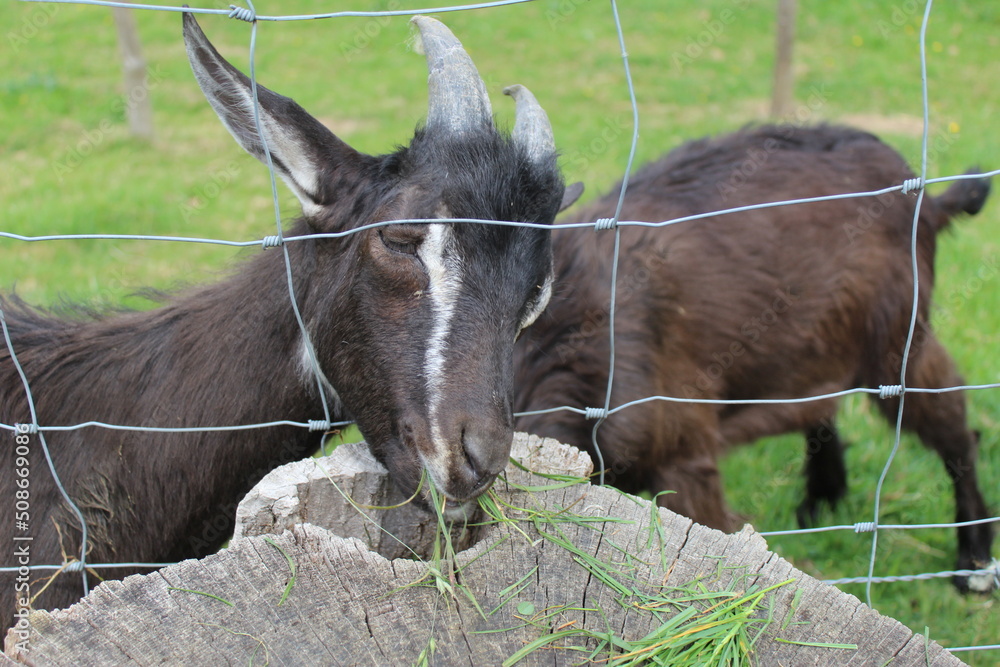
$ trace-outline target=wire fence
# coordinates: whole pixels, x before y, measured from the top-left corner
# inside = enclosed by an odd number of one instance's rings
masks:
[[[609,325],[611,345],[606,400],[602,406],[557,406],[530,414],[570,411],[595,420],[594,444],[597,449],[597,431],[605,418],[640,404],[655,401],[732,405],[808,402],[860,394],[900,398],[893,444],[876,487],[874,517],[853,524],[760,533],[765,536],[803,535],[840,530],[871,534],[871,548],[867,575],[828,581],[832,584],[865,584],[867,601],[871,605],[871,585],[879,583],[975,575],[991,577],[1000,588],[1000,565],[995,560],[991,568],[876,576],[878,536],[888,530],[946,529],[1000,521],[998,516],[969,522],[900,525],[880,523],[880,505],[884,482],[900,446],[905,399],[908,394],[998,389],[1000,382],[931,389],[905,386],[906,364],[915,335],[918,296],[917,223],[926,184],[1000,175],[1000,169],[979,173],[928,178],[929,108],[927,85],[926,31],[932,9],[932,0],[926,2],[919,34],[923,125],[919,176],[890,188],[745,206],[660,221],[619,220],[638,144],[641,117],[630,70],[626,39],[615,0],[610,0],[610,13],[616,28],[625,83],[631,107],[633,124],[627,165],[615,216],[590,223],[563,224],[560,229],[587,229],[615,233]],[[917,193],[910,253],[914,278],[912,316],[905,346],[899,384],[872,388],[859,387],[833,393],[782,400],[710,400],[665,396],[652,396],[615,406],[610,405],[615,363],[615,322],[620,230],[630,226],[660,227],[760,209],[841,199],[870,197],[894,192]],[[237,247],[279,248],[283,249],[289,298],[306,345],[324,408],[322,418],[305,421],[284,420],[253,424],[181,428],[147,427],[91,421],[61,426],[38,423],[32,387],[20,366],[2,309],[0,317],[5,343],[20,376],[30,411],[31,422],[0,425],[0,429],[38,437],[51,473],[68,505],[72,507],[80,523],[83,542],[79,555],[57,564],[31,564],[30,570],[80,572],[84,591],[88,590],[86,569],[129,567],[160,568],[170,563],[93,563],[88,561],[86,522],[60,482],[44,436],[49,433],[95,428],[143,432],[166,432],[229,431],[288,426],[323,432],[350,424],[331,421],[331,400],[324,387],[324,379],[297,304],[287,244],[318,238],[338,238],[388,224],[442,222],[438,220],[395,220],[366,225],[343,232],[284,237],[277,185],[270,152],[264,142],[277,233],[260,239],[246,240],[129,234],[78,234],[26,236],[0,230],[0,237],[25,242],[64,240],[128,240],[210,244]],[[160,11],[222,15],[250,23],[249,77],[253,85],[255,123],[262,142],[254,65],[258,22],[365,17],[375,18],[483,9],[525,3],[533,0],[499,0],[492,2],[404,10],[327,12],[318,14],[275,16],[257,15],[251,2],[246,8],[233,6],[227,9],[178,7],[93,0],[22,0],[26,2],[91,5]],[[480,224],[546,227],[517,222],[470,219],[447,219],[456,224]],[[949,648],[950,652],[1000,649],[1000,644]],[[17,571],[19,567],[0,567],[0,571]]]

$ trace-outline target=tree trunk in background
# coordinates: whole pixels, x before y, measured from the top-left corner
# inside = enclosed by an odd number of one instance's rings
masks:
[[[770,113],[773,118],[780,119],[790,116],[794,112],[793,83],[793,63],[792,56],[795,34],[795,20],[797,9],[797,0],[779,0],[777,10],[775,65],[771,109]]]
[[[129,9],[119,8],[112,8],[122,58],[124,82],[124,109],[131,133],[134,137],[148,141],[153,139],[153,129],[152,108],[149,93],[145,61],[141,52],[141,47],[133,11]]]

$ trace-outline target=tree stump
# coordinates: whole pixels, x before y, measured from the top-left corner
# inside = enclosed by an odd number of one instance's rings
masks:
[[[736,534],[724,534],[610,488],[561,482],[510,466],[494,490],[510,520],[456,532],[453,536],[468,543],[449,563],[415,560],[410,549],[427,559],[436,521],[411,507],[364,510],[408,545],[404,547],[358,513],[355,505],[385,506],[396,498],[385,471],[362,447],[342,445],[329,457],[290,464],[269,474],[239,507],[237,534],[228,548],[204,559],[185,561],[153,573],[104,583],[68,610],[32,612],[29,651],[19,651],[9,633],[5,653],[14,660],[33,665],[180,664],[382,665],[500,665],[536,640],[559,639],[526,653],[517,665],[567,665],[585,663],[601,632],[633,641],[660,627],[664,619],[639,606],[630,591],[670,596],[694,583],[708,591],[740,591],[777,585],[756,615],[771,619],[754,647],[753,660],[759,665],[962,665],[943,648],[872,610],[852,596],[817,581],[767,550],[765,541],[748,526]],[[550,440],[518,433],[513,456],[532,471],[586,476],[591,462],[583,453]],[[854,644],[858,648],[830,648],[804,644]],[[528,520],[537,512],[548,512],[549,522]]]

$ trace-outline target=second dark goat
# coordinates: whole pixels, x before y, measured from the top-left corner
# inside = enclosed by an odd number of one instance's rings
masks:
[[[616,357],[612,406],[652,396],[704,399],[782,399],[820,395],[848,388],[898,384],[912,306],[910,239],[916,197],[895,192],[878,196],[777,207],[653,228],[622,227],[615,324]],[[717,461],[727,446],[785,432],[802,431],[808,438],[807,495],[798,513],[802,523],[814,518],[820,501],[835,503],[847,491],[842,452],[833,424],[836,400],[777,405],[721,405],[652,401],[613,414],[598,431],[608,482],[630,492],[673,490],[659,497],[662,504],[701,523],[730,531],[738,521],[726,506]],[[870,134],[835,126],[804,128],[765,126],[686,144],[633,175],[621,214],[621,220],[659,221],[757,203],[884,189],[914,176],[897,152]],[[517,412],[560,406],[595,407],[604,405],[609,366],[609,311],[614,232],[557,231],[554,242],[556,287],[548,309],[523,336],[516,355]],[[919,297],[916,334],[907,365],[907,386],[937,388],[963,384],[950,357],[931,332],[929,316],[937,233],[957,214],[979,212],[989,191],[988,180],[957,181],[941,196],[924,198],[918,230]],[[903,424],[939,454],[954,484],[957,522],[989,517],[976,477],[977,437],[967,426],[964,394],[907,394]],[[574,412],[521,417],[516,428],[550,437],[590,451],[593,422]],[[958,528],[958,569],[981,567],[990,561],[992,530],[987,524]],[[563,222],[585,222],[613,216],[621,185]],[[878,409],[894,423],[899,399],[877,400]],[[958,578],[955,585],[968,588],[968,578]]]

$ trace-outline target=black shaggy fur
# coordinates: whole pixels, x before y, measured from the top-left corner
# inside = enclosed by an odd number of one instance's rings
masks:
[[[282,249],[260,251],[228,279],[172,296],[155,311],[61,316],[27,306],[14,295],[0,298],[15,352],[34,395],[38,423],[44,427],[95,421],[127,426],[184,427],[239,425],[281,420],[304,421],[324,417],[315,380],[302,361],[301,336],[290,305]],[[370,445],[404,491],[415,488],[422,467],[416,451],[426,439],[426,345],[433,316],[426,295],[428,277],[413,251],[427,233],[425,225],[392,225],[350,235],[288,242],[295,293],[323,373],[334,388],[333,419],[355,418]],[[88,562],[167,562],[209,554],[231,535],[236,505],[248,489],[274,467],[315,452],[322,436],[294,426],[231,432],[151,433],[90,428],[45,434],[54,469],[88,522]],[[290,100],[259,87],[262,108],[289,135],[272,146],[278,171],[288,180],[288,164],[309,162],[317,168],[315,191],[297,192],[309,211],[286,236],[344,231],[384,220],[437,218],[443,209],[452,217],[551,223],[559,208],[564,187],[553,155],[544,160],[489,126],[457,136],[419,129],[409,146],[387,156],[366,156],[351,149]],[[509,226],[456,224],[453,250],[463,258],[463,284],[449,348],[443,411],[501,435],[512,433],[512,348],[522,317],[551,271],[550,231]],[[30,469],[31,565],[59,564],[80,556],[80,524],[58,493],[37,435],[31,435],[26,467]],[[82,593],[81,574],[34,571],[27,591],[17,587],[18,607],[30,594],[33,608],[62,607],[76,601]],[[7,346],[0,344],[0,423],[32,423],[25,392]],[[12,624],[18,574],[0,575],[0,628]],[[12,500],[15,490],[15,448],[7,445],[0,457],[0,494]],[[465,494],[465,477],[486,473],[457,471],[449,483]],[[0,541],[13,545],[14,523],[9,519],[0,526]],[[495,458],[506,461],[510,438],[497,437]],[[103,578],[119,578],[142,569],[101,570]],[[197,57],[218,58],[213,48],[202,47]],[[204,39],[190,17],[185,29]],[[20,565],[8,551],[2,565]],[[211,61],[212,73],[230,67]]]
[[[612,406],[651,396],[717,399],[782,399],[822,394],[852,387],[898,384],[912,301],[910,243],[915,197],[897,192],[881,196],[778,207],[678,224],[660,229],[622,227],[616,315],[616,362]],[[807,127],[764,126],[687,144],[639,170],[630,181],[621,220],[658,221],[750,204],[882,189],[914,176],[899,155],[871,134],[835,126]],[[719,406],[665,402],[648,402],[611,416],[598,432],[609,481],[627,490],[676,491],[659,497],[665,505],[710,526],[733,530],[739,520],[726,508],[717,462],[728,446],[791,431],[806,432],[809,446],[807,497],[799,513],[804,523],[814,519],[820,501],[836,502],[847,489],[841,447],[832,423],[837,403],[831,400],[791,405]],[[525,334],[517,350],[518,412],[565,405],[591,407],[604,405],[609,363],[608,316],[614,233],[558,232],[555,241],[557,287],[548,310]],[[962,383],[949,356],[933,335],[929,323],[936,235],[956,214],[978,212],[988,194],[988,181],[959,181],[938,197],[924,197],[918,234],[919,297],[916,336],[908,364],[909,387],[944,387]],[[954,483],[958,521],[989,517],[978,486],[975,467],[977,440],[967,426],[963,393],[911,394],[907,398],[903,425],[939,453]],[[518,427],[590,450],[593,423],[571,412],[520,418]],[[992,532],[985,525],[959,529],[959,568],[988,563]],[[614,214],[621,186],[565,221],[591,221]],[[877,401],[878,409],[894,422],[899,400]]]
[[[304,381],[298,361],[299,332],[290,306],[280,249],[259,253],[229,279],[173,297],[167,305],[151,311],[115,313],[107,317],[58,317],[30,307],[13,296],[0,299],[15,351],[33,390],[39,424],[52,426],[98,421],[113,424],[168,427],[216,426],[323,417],[315,382]],[[291,426],[226,433],[160,434],[90,428],[46,435],[55,469],[87,519],[90,533],[89,562],[169,562],[213,552],[231,533],[236,503],[268,470],[316,451],[321,435]],[[322,218],[300,220],[289,237],[316,231],[338,231],[381,219],[433,217],[434,207],[444,202],[456,217],[551,222],[563,191],[557,170],[530,163],[507,139],[493,133],[449,144],[419,134],[411,147],[369,162],[341,186],[346,192]],[[333,419],[357,417],[368,440],[375,446],[393,436],[392,402],[383,378],[399,369],[415,328],[399,324],[407,301],[383,298],[384,280],[363,258],[373,234],[361,233],[341,239],[288,242],[297,298],[324,370],[346,405]],[[504,330],[491,327],[488,336],[513,340],[526,295],[549,269],[548,233],[505,226],[464,225],[455,228],[469,266],[482,265],[492,289],[510,292],[504,298],[492,294],[487,308],[520,299]],[[31,436],[32,564],[57,564],[79,555],[80,525],[57,493],[36,436]],[[0,349],[0,422],[31,423],[23,387],[5,346]],[[33,603],[36,608],[62,607],[80,597],[79,574],[63,574]],[[4,574],[0,596],[4,628],[12,621],[14,577]],[[0,481],[5,494],[13,498],[14,448],[6,447]],[[402,450],[379,450],[381,456],[397,456],[402,474],[419,478],[419,465]],[[537,267],[519,282],[498,275],[502,269]],[[411,370],[412,394],[423,392],[419,369]],[[0,538],[10,544],[14,525],[8,520],[0,530]],[[101,577],[118,579],[132,571],[103,570]],[[435,176],[440,169],[457,175],[452,182]],[[484,334],[467,332],[478,350]],[[36,591],[47,574],[32,575]]]

